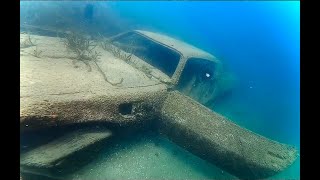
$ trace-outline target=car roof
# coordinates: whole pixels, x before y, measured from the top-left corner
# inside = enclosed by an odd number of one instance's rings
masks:
[[[198,58],[206,59],[215,62],[219,62],[219,61],[216,57],[211,54],[200,49],[182,41],[175,39],[166,35],[148,31],[142,30],[134,30],[134,32],[135,32],[164,45],[176,50],[177,51],[181,53],[184,57],[189,58],[191,57]]]

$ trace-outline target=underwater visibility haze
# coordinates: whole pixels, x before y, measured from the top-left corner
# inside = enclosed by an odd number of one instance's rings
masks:
[[[25,179],[227,179],[300,179],[300,1],[152,1],[66,1],[60,2],[20,1],[20,87],[21,167],[20,178]]]

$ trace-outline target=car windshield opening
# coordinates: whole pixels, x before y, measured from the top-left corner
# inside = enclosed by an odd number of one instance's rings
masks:
[[[137,33],[132,32],[113,40],[113,44],[128,53],[131,53],[149,64],[158,69],[170,77],[174,74],[180,59],[180,54],[177,52],[152,40]]]

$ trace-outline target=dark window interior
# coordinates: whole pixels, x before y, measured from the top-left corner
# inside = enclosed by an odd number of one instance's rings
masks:
[[[173,75],[179,62],[180,58],[180,54],[177,52],[159,44],[143,36],[133,32],[125,35],[114,40],[113,43],[116,46],[120,48],[128,53],[132,53],[136,56],[165,73],[170,77]]]
[[[179,91],[199,102],[205,105],[207,103],[213,98],[214,94],[215,76],[214,78],[215,73],[216,65],[215,63],[208,60],[196,58],[190,58],[187,62],[183,71],[180,78],[177,88]]]
[[[215,65],[213,62],[203,59],[194,58],[190,58],[187,62],[183,71],[180,78],[178,86],[179,89],[185,88],[190,81],[191,79],[196,78],[195,84],[196,82],[198,83],[202,82],[203,83],[211,81],[213,78],[214,77]]]

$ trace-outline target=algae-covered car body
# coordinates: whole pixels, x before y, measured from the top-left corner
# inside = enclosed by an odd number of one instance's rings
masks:
[[[20,113],[21,121],[21,130],[26,131],[43,127],[51,126],[89,121],[87,122],[103,120],[104,121],[129,123],[135,118],[134,114],[139,112],[133,110],[142,103],[147,103],[149,101],[158,101],[163,100],[168,88],[172,88],[176,86],[187,61],[191,58],[195,58],[195,61],[202,61],[202,66],[208,69],[207,64],[216,64],[219,62],[212,55],[180,41],[175,40],[166,36],[144,31],[132,31],[112,38],[113,44],[117,44],[121,41],[122,44],[131,42],[131,38],[147,42],[137,42],[135,46],[128,46],[135,48],[134,56],[130,59],[130,63],[124,61],[120,58],[114,57],[111,52],[106,51],[99,47],[95,47],[102,54],[98,63],[99,66],[112,83],[122,82],[116,85],[106,82],[92,62],[90,62],[92,67],[88,72],[86,65],[79,61],[75,65],[72,59],[75,55],[69,52],[57,38],[49,37],[34,36],[35,41],[37,41],[36,49],[33,47],[23,48],[21,54],[21,109]],[[121,105],[128,108],[132,105],[132,115],[121,116]],[[37,50],[41,52],[40,57],[35,57],[30,53]],[[152,107],[160,103],[152,102]],[[121,50],[127,49],[120,45]],[[21,37],[27,39],[27,35]],[[137,34],[141,37],[136,38]],[[109,116],[104,113],[108,112]],[[145,57],[149,54],[150,57]],[[149,58],[152,60],[145,60]]]
[[[132,129],[139,130],[154,122],[159,130],[171,140],[196,155],[243,179],[258,179],[271,176],[281,171],[290,165],[297,158],[297,150],[293,147],[270,140],[238,126],[222,116],[207,108],[212,105],[219,96],[230,90],[232,79],[223,69],[220,61],[209,53],[188,44],[165,35],[147,31],[137,30],[123,33],[108,39],[97,40],[90,52],[95,52],[91,59],[66,48],[64,38],[31,35],[21,34],[20,67],[20,120],[21,136],[33,132],[49,129],[82,124],[102,124],[107,128],[106,132],[100,129],[93,133],[94,130],[82,131],[78,134],[54,139],[36,148],[23,153],[20,162],[22,171],[31,173],[48,174],[48,169],[61,165],[67,157],[101,140]],[[56,148],[64,146],[65,153],[56,153]]]

